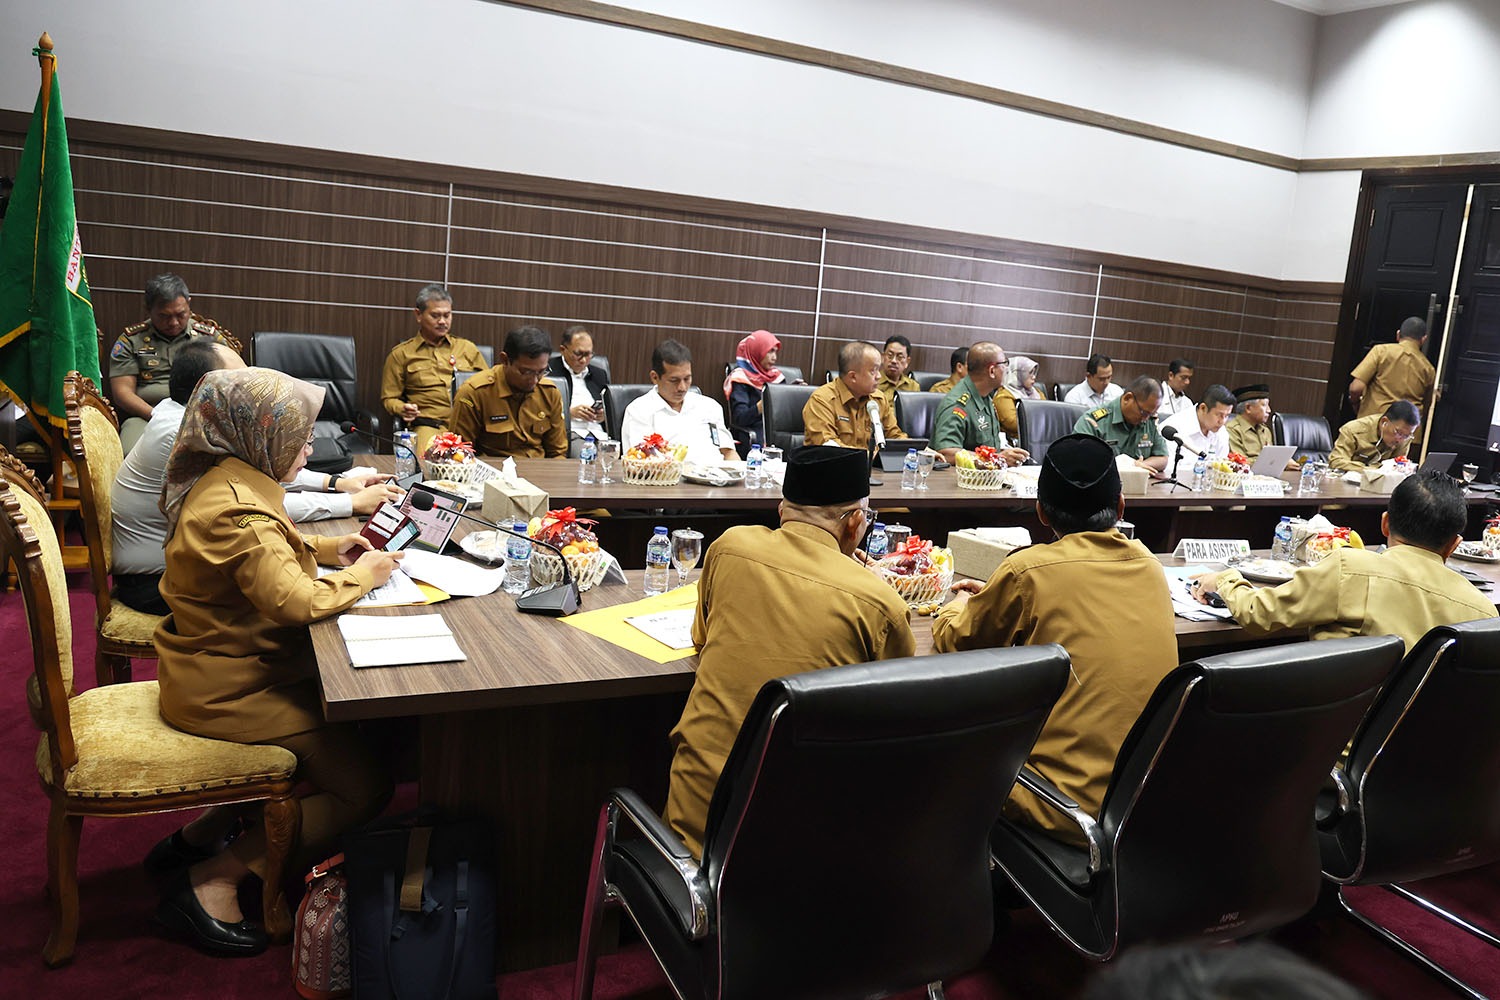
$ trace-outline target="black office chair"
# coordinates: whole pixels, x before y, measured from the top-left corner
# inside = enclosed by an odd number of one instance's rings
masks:
[[[932,438],[937,412],[945,397],[942,393],[921,392],[896,392],[895,413],[898,424],[908,438]]]
[[[1051,386],[1050,395],[1050,399],[1054,401],[1061,402],[1065,400],[1066,391],[1062,385],[1054,382]]]
[[[1089,847],[1072,847],[1031,826],[1001,819],[991,844],[1000,869],[1064,939],[1087,957],[1107,961],[1121,948],[1143,941],[1221,942],[1264,931],[1296,919],[1316,903],[1320,883],[1314,808],[1327,772],[1402,655],[1401,639],[1388,636],[1307,642],[1229,653],[1182,666],[1163,679],[1122,745],[1097,821],[1038,775],[1024,768],[1019,783],[1080,825]]]
[[[762,397],[764,422],[766,437],[770,444],[780,447],[788,457],[796,449],[803,447],[805,440],[802,412],[809,398],[817,387],[774,384],[766,386]]]
[[[928,983],[931,996],[941,996],[940,980],[975,966],[990,946],[994,920],[985,839],[1017,772],[1067,678],[1069,662],[1061,646],[980,650],[813,671],[767,682],[748,713],[711,799],[701,862],[632,790],[617,789],[601,812],[580,941],[574,997],[592,997],[597,933],[606,903],[622,902],[682,999],[747,1000],[885,996]],[[639,839],[617,839],[622,819],[645,834]]]
[[[622,452],[638,442],[625,442],[621,436],[625,411],[634,400],[653,390],[655,386],[649,383],[644,384],[612,383],[604,391],[605,427],[611,439],[621,442]]]
[[[1350,906],[1341,887],[1377,884],[1499,947],[1499,940],[1399,884],[1484,866],[1500,858],[1500,744],[1491,738],[1495,719],[1500,716],[1500,618],[1434,628],[1413,647],[1355,735],[1344,768],[1333,771],[1337,792],[1319,823],[1324,876],[1337,885],[1337,901],[1355,919],[1460,990],[1476,998],[1482,995],[1395,933]]]
[[[824,372],[824,382],[825,384],[833,381],[839,374],[833,370],[825,369]]]
[[[380,418],[372,411],[358,407],[357,358],[354,337],[305,333],[257,331],[252,336],[253,359],[257,366],[274,369],[325,388],[324,402],[313,428],[314,451],[307,464],[308,469],[321,472],[342,472],[352,465],[351,453],[370,451],[370,438],[343,432],[341,425],[348,420],[366,432],[379,433]]]
[[[949,377],[951,373],[920,371],[910,373],[917,383],[921,392],[929,392],[932,386]]]
[[[1299,461],[1314,460],[1326,462],[1332,450],[1334,441],[1327,420],[1320,415],[1276,413],[1272,417],[1273,440],[1276,445],[1292,445],[1298,449],[1294,457]]]
[[[606,376],[611,376],[609,360],[607,356],[600,354],[596,354],[590,359],[590,363],[597,365],[602,368]]]
[[[476,347],[488,367],[493,367],[495,363],[495,349],[493,345],[476,343]]]
[[[1017,400],[1019,446],[1029,452],[1033,461],[1040,464],[1050,444],[1059,438],[1072,433],[1078,418],[1086,412],[1085,407],[1059,402],[1044,400]]]

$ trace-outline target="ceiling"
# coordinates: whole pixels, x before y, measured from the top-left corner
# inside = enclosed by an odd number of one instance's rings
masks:
[[[1411,0],[1275,0],[1275,2],[1320,15],[1330,15],[1377,7],[1398,5]]]

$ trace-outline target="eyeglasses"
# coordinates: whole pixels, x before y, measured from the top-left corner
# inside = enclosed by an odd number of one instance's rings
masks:
[[[866,505],[861,505],[844,512],[837,519],[841,521],[853,514],[857,512],[864,513],[872,523],[878,519],[880,512],[877,510]]]

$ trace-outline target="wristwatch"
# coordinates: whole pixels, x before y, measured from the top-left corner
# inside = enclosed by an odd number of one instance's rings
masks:
[[[337,492],[337,484],[340,478],[339,474],[330,474],[328,479],[327,488],[327,492]]]

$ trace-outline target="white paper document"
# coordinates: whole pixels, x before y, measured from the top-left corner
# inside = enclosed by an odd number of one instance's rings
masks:
[[[1227,608],[1220,608],[1202,604],[1193,597],[1190,588],[1190,577],[1213,571],[1205,565],[1165,568],[1173,604],[1174,614],[1190,621],[1233,620],[1232,615]]]
[[[491,594],[504,584],[505,567],[491,568],[480,566],[467,560],[409,548],[404,553],[401,569],[406,575],[424,582],[455,597],[481,596]]]
[[[428,603],[428,598],[412,579],[398,568],[394,570],[386,583],[368,592],[351,606],[352,609],[417,605]],[[342,567],[335,568],[319,565],[318,574],[320,578],[339,571]]]
[[[626,622],[652,638],[675,650],[692,648],[694,644],[691,634],[695,611],[694,607],[690,607],[625,618]]]
[[[370,616],[345,614],[337,620],[349,654],[351,665],[356,668],[420,663],[440,663],[466,660],[466,656],[457,643],[442,614],[398,616]]]

